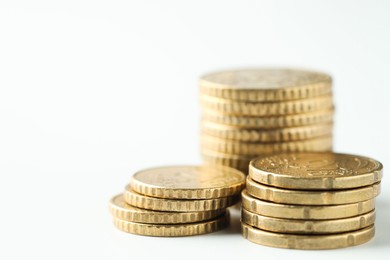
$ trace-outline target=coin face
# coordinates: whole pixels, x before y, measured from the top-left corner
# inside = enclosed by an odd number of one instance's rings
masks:
[[[245,175],[241,172],[232,168],[220,166],[210,167],[212,166],[175,166],[171,167],[162,167],[149,169],[138,172],[133,175],[131,182],[131,189],[142,194],[154,197],[165,198],[188,199],[200,199],[224,197],[237,194],[241,191],[245,184]]]
[[[252,160],[250,164],[250,175],[255,181],[270,185],[284,188],[301,189],[335,189],[352,188],[370,185],[381,180],[383,167],[381,163],[371,158],[360,156],[327,152],[319,153],[309,152],[299,153],[281,154],[259,158]]]
[[[201,78],[201,84],[207,85],[207,83],[211,84],[214,86],[228,87],[234,89],[276,89],[307,85],[320,82],[331,82],[330,76],[325,74],[310,71],[290,69],[246,69],[242,70],[235,70],[218,72],[206,75]]]

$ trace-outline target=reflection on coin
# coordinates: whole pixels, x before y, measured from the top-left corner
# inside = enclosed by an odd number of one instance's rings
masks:
[[[217,167],[203,166],[173,166],[171,167],[165,167],[153,168],[137,172],[133,175],[130,186],[136,192],[149,196],[162,198],[185,199],[204,199],[225,197],[238,194],[240,193],[245,184],[245,175],[241,172],[233,168],[221,166]]]
[[[136,207],[152,210],[161,211],[187,212],[200,211],[207,211],[223,209],[233,205],[237,203],[240,199],[240,195],[210,199],[189,200],[177,199],[170,199],[156,198],[143,195],[139,194],[135,192],[131,191],[129,185],[124,192],[124,200],[129,204]]]
[[[375,201],[372,199],[351,204],[319,206],[303,205],[295,205],[275,203],[258,199],[249,195],[246,190],[242,190],[242,204],[245,209],[254,213],[266,216],[278,218],[302,219],[313,220],[322,220],[331,219],[346,218],[364,214],[373,210],[375,206]]]
[[[114,225],[122,231],[130,233],[139,235],[152,236],[171,237],[176,236],[188,236],[204,234],[214,232],[222,229],[228,226],[229,222],[229,216],[228,211],[226,213],[216,219],[207,221],[187,224],[150,224],[140,223],[125,221],[120,219],[114,218]]]
[[[110,211],[114,218],[117,218],[125,221],[134,222],[144,223],[159,224],[172,224],[185,223],[198,222],[213,219],[223,214],[225,211],[224,209],[211,211],[189,212],[177,212],[155,211],[147,210],[131,206],[125,202],[122,194],[116,196],[111,199],[109,205]]]
[[[242,222],[254,227],[264,230],[280,233],[309,234],[322,234],[339,233],[357,230],[373,225],[375,220],[375,212],[374,210],[365,214],[348,218],[325,220],[300,220],[286,219],[290,216],[285,216],[286,218],[276,218],[259,215],[246,210],[242,208]]]
[[[374,225],[356,231],[327,235],[299,235],[275,233],[274,232],[266,231],[252,227],[242,222],[242,233],[245,238],[252,242],[267,246],[294,249],[305,249],[309,250],[322,249],[331,249],[340,248],[358,245],[367,242],[375,236],[375,229]]]
[[[354,203],[375,198],[380,193],[380,183],[376,183],[372,185],[359,188],[343,190],[329,191],[317,191],[295,190],[291,190],[273,187],[255,182],[248,176],[246,186],[247,192],[252,196],[264,200],[287,204],[310,205],[333,205]]]
[[[304,152],[306,153],[289,153],[257,158],[251,161],[250,166],[250,175],[252,179],[258,182],[273,186],[292,189],[328,189],[326,190],[353,188],[371,185],[372,184],[381,181],[383,165],[377,161],[367,157],[345,154],[341,154],[328,152],[324,153]]]
[[[308,98],[329,93],[331,90],[331,79],[329,75],[321,73],[310,71],[291,69],[251,69],[231,70],[212,73],[203,76],[200,80],[200,84],[201,94],[236,100],[261,101],[282,101]]]

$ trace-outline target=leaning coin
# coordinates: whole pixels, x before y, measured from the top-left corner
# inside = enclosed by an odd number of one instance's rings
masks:
[[[248,175],[246,187],[248,194],[254,197],[264,200],[287,204],[312,205],[334,205],[354,203],[375,198],[380,193],[380,183],[376,183],[372,185],[353,189],[329,191],[317,191],[295,190],[291,190],[273,187],[254,182]]]
[[[324,189],[328,190],[354,188],[370,185],[381,181],[383,167],[381,163],[373,159],[366,157],[354,155],[328,152],[305,152],[301,153],[286,153],[253,159],[250,163],[249,170],[249,174],[253,180],[264,184],[283,188],[312,190],[319,189]]]
[[[319,249],[332,249],[353,246],[365,243],[374,237],[375,233],[375,229],[374,225],[356,231],[327,235],[299,235],[275,233],[274,232],[266,231],[252,227],[242,222],[242,233],[245,238],[252,242],[262,245],[281,248],[314,250]]]
[[[242,207],[245,209],[254,213],[266,216],[278,218],[302,219],[311,220],[322,220],[331,219],[346,218],[364,214],[374,210],[375,206],[375,201],[372,199],[351,204],[319,206],[305,205],[294,205],[275,203],[258,199],[249,195],[246,190],[242,190]]]
[[[131,189],[138,193],[153,197],[173,199],[206,199],[226,197],[239,194],[245,185],[245,175],[241,172],[233,168],[221,166],[217,167],[203,166],[173,166],[169,167],[161,167],[148,169],[135,173],[132,177],[130,184]]]
[[[159,224],[172,224],[185,223],[198,222],[213,219],[225,213],[225,209],[210,211],[188,212],[177,212],[157,211],[147,210],[131,206],[125,202],[123,198],[123,194],[119,194],[111,199],[109,205],[110,211],[114,218],[120,219],[125,221],[142,223]]]
[[[240,199],[240,195],[210,199],[189,200],[189,199],[184,200],[182,199],[170,199],[156,198],[143,195],[137,193],[131,190],[128,185],[124,193],[124,200],[129,204],[136,207],[146,209],[160,211],[190,212],[207,211],[223,209],[233,205],[237,203]]]
[[[115,218],[114,219],[114,224],[119,230],[130,233],[139,235],[150,236],[170,237],[199,235],[218,231],[228,226],[229,224],[229,215],[228,210],[226,213],[216,219],[201,222],[186,224],[147,224],[143,223],[131,222]]]
[[[308,234],[324,234],[339,233],[357,230],[373,225],[375,221],[375,210],[361,215],[348,218],[325,220],[297,220],[282,218],[276,218],[259,215],[246,210],[242,208],[242,222],[254,227],[264,230],[279,233]],[[290,216],[284,216],[288,218]]]

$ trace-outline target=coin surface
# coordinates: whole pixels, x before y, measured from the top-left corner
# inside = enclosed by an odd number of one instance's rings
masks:
[[[339,205],[314,206],[310,205],[295,205],[275,203],[258,199],[249,195],[246,190],[242,190],[242,207],[245,209],[254,213],[266,216],[278,218],[301,219],[312,220],[320,220],[333,219],[346,218],[364,214],[374,210],[375,206],[375,201],[372,199],[355,203]]]
[[[233,195],[239,194],[245,185],[245,175],[241,172],[235,169],[229,167],[219,166],[209,167],[211,166],[174,166],[170,167],[161,167],[148,169],[135,173],[132,177],[130,184],[131,189],[138,193],[153,197],[179,199],[204,199],[225,197]]]
[[[322,73],[310,71],[291,69],[247,69],[223,71],[207,74],[200,78],[200,86],[201,94],[236,100],[261,101],[276,101],[300,99],[308,98],[329,93],[331,92],[331,85],[332,81],[330,76]]]
[[[334,109],[321,110],[313,112],[300,114],[279,116],[267,116],[261,117],[228,115],[216,112],[217,111],[211,110],[203,109],[202,118],[204,120],[217,123],[222,124],[246,128],[269,129],[281,128],[290,127],[295,127],[319,124],[331,123],[333,120]]]
[[[259,215],[244,209],[242,209],[242,214],[241,221],[251,226],[264,230],[279,233],[309,234],[322,234],[339,233],[357,230],[373,225],[375,221],[375,210],[361,215],[348,218],[325,220],[297,220],[282,218],[276,218]]]
[[[170,237],[181,236],[188,236],[204,234],[218,231],[228,226],[229,224],[229,214],[227,210],[226,213],[216,219],[211,220],[207,221],[187,224],[151,224],[132,222],[127,221],[116,218],[114,218],[114,224],[119,230],[130,233],[139,235],[152,236]]]
[[[311,139],[323,136],[329,136],[332,134],[333,124],[319,124],[307,126],[288,128],[274,129],[270,130],[247,128],[234,127],[203,120],[201,126],[202,133],[219,138],[228,140],[250,142],[278,142],[295,141],[302,140]]]
[[[246,186],[247,192],[252,196],[262,200],[271,201],[278,203],[304,205],[334,205],[355,203],[375,198],[380,192],[380,183],[376,183],[372,185],[358,188],[342,190],[323,191],[323,190],[314,191],[298,190],[292,190],[273,187],[258,183],[254,181],[248,176]]]
[[[231,196],[212,199],[198,199],[200,200],[192,199],[193,200],[185,199],[172,199],[156,198],[143,195],[137,193],[131,190],[129,186],[127,186],[123,195],[125,202],[133,206],[140,208],[159,211],[189,212],[207,211],[223,209],[236,204],[240,200],[240,196],[238,195]]]
[[[254,159],[250,162],[249,173],[252,179],[258,182],[273,186],[292,189],[302,189],[306,190],[313,189],[325,189],[327,190],[353,188],[371,185],[381,180],[383,167],[381,163],[373,159],[366,157],[347,154],[332,153],[330,152],[322,153],[307,152],[303,153],[287,153],[264,157]]]
[[[249,163],[252,157],[238,156],[210,151],[206,149],[202,148],[201,151],[201,155],[203,160],[205,164],[212,165],[223,165],[231,167],[239,170],[245,174],[248,174],[248,171]]]
[[[326,136],[312,139],[296,141],[286,142],[263,143],[259,142],[248,142],[232,141],[214,137],[209,135],[201,134],[201,144],[203,148],[209,150],[221,153],[240,155],[241,156],[253,157],[261,155],[268,155],[276,153],[287,152],[321,151],[330,151],[332,148],[332,136]]]
[[[223,214],[224,214],[225,210],[204,211],[196,212],[175,212],[157,211],[147,210],[131,206],[125,202],[123,198],[123,194],[119,194],[111,199],[109,204],[109,208],[111,213],[114,217],[125,221],[134,222],[144,223],[159,224],[172,224],[185,223],[198,222],[213,219]]]
[[[246,102],[235,102],[230,100],[217,98],[208,96],[201,96],[201,104],[204,108],[213,110],[220,113],[229,115],[250,116],[278,116],[312,112],[321,110],[332,109],[333,107],[333,99],[331,95],[327,95],[321,96],[315,98],[281,102],[262,103]]]
[[[374,225],[356,231],[327,235],[299,235],[275,233],[274,232],[266,231],[252,227],[242,222],[242,233],[245,238],[252,242],[267,246],[294,249],[305,249],[309,250],[322,249],[331,249],[340,248],[358,245],[367,242],[375,236],[375,229]]]

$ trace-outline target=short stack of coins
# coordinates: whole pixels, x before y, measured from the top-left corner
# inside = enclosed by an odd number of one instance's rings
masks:
[[[331,249],[358,245],[369,241],[374,235],[375,208],[374,199],[379,193],[380,184],[383,166],[380,162],[366,157],[326,152],[316,153],[288,153],[256,158],[250,162],[246,188],[242,193],[242,233],[244,237],[253,242],[258,244],[275,247],[298,249]]]
[[[140,235],[153,236],[186,236],[203,234],[217,231],[229,226],[229,213],[226,208],[233,205],[239,201],[240,194],[245,185],[245,174],[235,169],[227,167],[189,166],[173,166],[167,167],[153,168],[137,172],[133,176],[130,183],[126,188],[123,194],[118,195],[111,199],[109,206],[114,219],[114,225],[119,229],[126,232]]]
[[[222,71],[205,75],[200,80],[200,96],[202,110],[201,133],[201,153],[205,163],[230,166],[247,173],[250,160],[256,157],[284,152],[321,151],[331,151],[332,147],[333,114],[334,110],[332,91],[332,80],[329,75],[310,71],[287,69],[249,69],[241,70]]]

